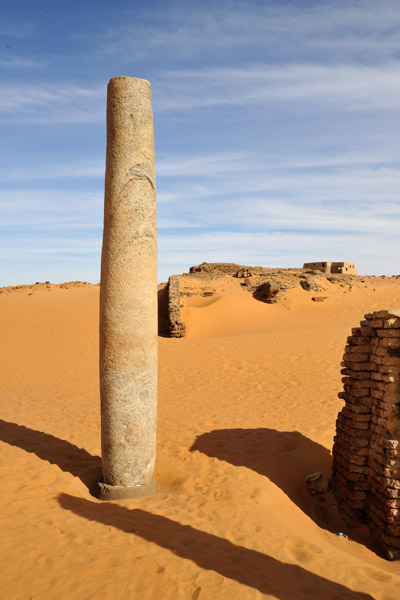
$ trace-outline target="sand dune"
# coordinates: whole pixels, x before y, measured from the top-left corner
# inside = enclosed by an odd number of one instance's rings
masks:
[[[351,288],[324,282],[325,302],[313,303],[310,294],[299,287],[287,290],[282,300],[273,306],[259,302],[231,277],[212,281],[214,296],[187,296],[182,313],[188,329],[184,339],[159,338],[159,408],[156,477],[160,492],[153,497],[103,503],[91,495],[100,472],[98,364],[98,287],[80,283],[58,286],[49,284],[3,289],[0,295],[0,370],[2,397],[0,420],[1,470],[1,598],[28,600],[105,598],[195,600],[275,598],[281,600],[306,599],[398,600],[400,586],[400,562],[391,563],[378,556],[365,528],[349,531],[339,517],[330,491],[321,502],[307,493],[304,476],[317,469],[329,476],[336,415],[343,403],[336,397],[341,388],[340,363],[347,335],[368,310],[400,306],[400,278],[365,278]],[[201,289],[204,282],[190,279],[191,289]],[[337,536],[338,531],[347,533],[351,539]]]

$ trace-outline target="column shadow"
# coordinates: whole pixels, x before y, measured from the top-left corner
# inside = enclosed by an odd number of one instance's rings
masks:
[[[131,509],[112,503],[101,504],[61,493],[58,499],[61,507],[89,520],[98,522],[141,537],[175,553],[179,557],[190,560],[203,569],[215,571],[223,576],[281,600],[293,600],[293,598],[323,598],[331,600],[374,600],[369,594],[353,591],[343,585],[331,581],[308,571],[297,565],[285,563],[257,551],[233,544],[225,539],[180,523],[163,516],[156,515],[141,509]]]
[[[62,471],[71,473],[74,476],[79,478],[88,489],[92,496],[98,495],[97,489],[97,485],[102,473],[101,462],[101,458],[97,456],[93,456],[84,449],[77,446],[65,440],[60,439],[50,434],[42,432],[20,425],[0,419],[0,440],[34,454],[41,459],[58,466]]]
[[[332,492],[320,494],[318,498],[307,493],[305,478],[307,474],[317,471],[322,472],[326,477],[330,477],[332,458],[331,453],[324,447],[296,431],[282,432],[267,428],[245,429],[218,429],[198,436],[189,451],[198,451],[210,457],[214,457],[236,466],[244,466],[266,477],[282,490],[293,502],[319,526],[336,534],[340,531],[347,531],[347,527],[335,508],[336,502]],[[373,544],[366,529],[351,530],[351,538],[373,550]]]

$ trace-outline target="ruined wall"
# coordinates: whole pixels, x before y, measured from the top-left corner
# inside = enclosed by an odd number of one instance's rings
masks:
[[[180,307],[180,288],[179,275],[173,275],[169,277],[168,284],[168,308],[169,332],[171,337],[184,337],[186,334],[186,330],[184,322],[182,321]]]
[[[383,554],[391,560],[400,558],[400,310],[381,310],[366,315],[359,327],[354,328],[346,346],[342,364],[344,391],[338,395],[346,404],[338,415],[333,450],[332,486],[342,516],[351,527],[367,522]]]
[[[357,271],[354,263],[344,262],[331,262],[312,262],[303,264],[303,268],[311,269],[326,273],[339,273],[357,275]]]
[[[303,268],[305,268],[315,270],[322,272],[329,273],[331,272],[331,268],[332,262],[328,262],[324,261],[326,262],[313,262],[305,263],[303,264]]]
[[[332,262],[331,265],[331,273],[335,273],[350,274],[357,275],[357,271],[354,263],[342,262]]]

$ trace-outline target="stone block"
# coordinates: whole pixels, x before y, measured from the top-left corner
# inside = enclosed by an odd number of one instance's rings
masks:
[[[400,318],[400,310],[398,309],[384,309],[382,310],[376,311],[369,313],[366,314],[365,317],[367,320],[372,319],[383,319],[396,318],[396,317]]]
[[[341,362],[341,366],[345,368],[349,368],[355,371],[368,371],[370,370],[370,366],[369,357],[367,358],[368,362],[356,362],[345,360]]]
[[[367,456],[359,455],[357,453],[353,453],[346,448],[343,448],[339,443],[335,442],[334,444],[332,453],[335,456],[339,454],[346,460],[350,463],[357,465],[363,466],[367,465]]]
[[[393,338],[388,337],[384,338],[381,338],[378,340],[380,348],[381,347],[394,348],[399,349],[400,347],[400,338]]]
[[[353,388],[361,388],[368,389],[372,386],[373,382],[372,379],[355,379],[351,377],[347,376],[346,377],[342,377],[342,381],[345,385],[349,385]]]
[[[359,336],[351,335],[352,336],[348,336],[347,340],[348,344],[356,346],[362,346],[368,343],[369,343],[369,341],[367,337],[363,336]]]
[[[375,328],[373,329],[383,328],[384,326],[384,320],[380,319],[372,319],[368,321],[369,326]]]
[[[383,357],[382,359],[382,363],[383,365],[398,366],[400,367],[400,357],[391,356],[389,357]]]
[[[383,381],[376,381],[375,386],[374,384],[375,389],[381,390],[382,391],[388,394],[395,394],[399,393],[399,383]]]
[[[374,328],[367,326],[368,327],[360,326],[362,327],[358,327],[352,328],[352,334],[358,337],[369,337],[374,336],[375,332]]]
[[[369,434],[370,433],[369,429],[360,429],[355,427],[351,427],[343,420],[338,419],[336,424],[338,429],[342,431],[346,434],[352,438],[353,445],[360,446],[368,446],[368,442]]]
[[[339,372],[344,375],[351,377],[352,379],[361,380],[366,380],[370,379],[370,374],[369,370],[361,370],[355,371],[349,368],[344,368]]]
[[[363,353],[358,353],[354,352],[354,353],[350,352],[346,352],[344,355],[343,360],[348,363],[354,363],[352,362],[358,363],[367,362],[369,359],[369,354]]]
[[[370,394],[370,388],[368,387],[360,387],[346,384],[344,387],[345,391],[350,394],[355,398],[359,398],[363,397],[371,395]]]
[[[348,419],[356,421],[364,422],[368,423],[371,420],[372,416],[370,412],[366,413],[359,413],[352,410],[348,407],[346,406],[341,411],[344,416]]]
[[[368,443],[364,446],[358,446],[353,444],[353,440],[351,436],[345,434],[341,430],[339,435],[334,436],[334,442],[338,443],[342,448],[346,448],[353,456],[368,456],[369,452]]]
[[[400,329],[377,329],[376,332],[379,337],[386,338],[399,338],[400,336]]]
[[[349,461],[345,458],[339,453],[335,453],[333,460],[333,464],[340,470],[340,467],[337,467],[337,464],[342,466],[347,472],[355,474],[367,474],[369,466],[365,465],[358,465],[353,463]]]
[[[384,321],[383,326],[385,328],[394,328],[392,329],[400,328],[400,319],[398,318],[391,318]]]

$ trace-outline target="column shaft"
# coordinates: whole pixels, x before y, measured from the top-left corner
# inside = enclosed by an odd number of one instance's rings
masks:
[[[143,490],[109,490],[113,487],[132,488],[151,486],[155,459],[157,382],[157,240],[154,141],[150,83],[145,80],[127,77],[116,77],[109,81],[107,103],[107,144],[105,190],[104,226],[101,271],[100,308],[100,378],[102,457],[104,485],[100,484],[102,497],[128,497],[132,495],[142,495]]]

